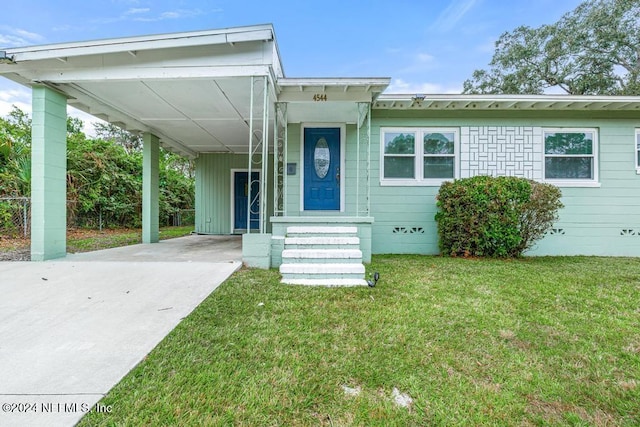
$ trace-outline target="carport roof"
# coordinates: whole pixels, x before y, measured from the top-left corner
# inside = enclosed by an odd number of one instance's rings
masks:
[[[289,110],[289,121],[346,121],[357,121],[357,101],[373,101],[386,87],[390,80],[374,78],[328,79],[285,79],[273,25],[261,25],[211,30],[66,43],[7,49],[0,52],[0,74],[25,86],[44,85],[67,95],[69,105],[133,132],[150,132],[159,137],[162,145],[190,158],[208,152],[247,153],[252,93],[259,112],[254,112],[254,127],[262,128],[262,109],[264,92],[264,80],[254,81],[252,77],[265,77],[268,82],[269,130],[273,133],[274,101],[301,102],[300,106]],[[320,88],[329,94],[328,102],[314,103],[312,97]]]

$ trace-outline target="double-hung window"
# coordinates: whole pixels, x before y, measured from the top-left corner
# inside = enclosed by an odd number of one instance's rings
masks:
[[[381,185],[440,185],[442,181],[456,178],[458,173],[458,130],[453,128],[381,128]]]
[[[559,185],[590,186],[598,185],[598,165],[597,156],[598,150],[597,129],[582,129],[558,128],[556,129],[544,129],[544,176],[546,181]]]

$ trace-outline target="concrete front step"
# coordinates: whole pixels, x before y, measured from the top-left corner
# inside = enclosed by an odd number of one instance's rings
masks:
[[[318,248],[321,246],[355,246],[359,247],[360,242],[358,237],[336,237],[331,236],[327,237],[285,237],[285,248],[290,248],[290,245],[295,245],[296,247],[309,245],[312,248]]]
[[[341,249],[285,249],[282,253],[282,262],[285,263],[362,263],[362,252],[358,249]]]
[[[343,236],[357,236],[358,231],[357,227],[343,226],[292,226],[287,228],[287,236],[292,237],[302,237],[311,235],[322,236],[332,236],[336,237]]]
[[[363,279],[308,279],[299,278],[295,279],[282,279],[281,283],[292,285],[320,286],[326,286],[331,287],[336,286],[368,286],[367,282]]]
[[[365,268],[362,262],[362,253],[360,249],[360,240],[357,236],[358,231],[357,227],[345,226],[292,226],[287,228],[280,270],[282,277],[282,283],[291,284],[326,286],[357,286],[368,285],[364,278]]]
[[[282,280],[287,281],[305,279],[344,279],[359,280],[364,278],[365,266],[361,264],[331,263],[299,263],[295,264],[282,264],[280,267],[280,272],[282,276]]]

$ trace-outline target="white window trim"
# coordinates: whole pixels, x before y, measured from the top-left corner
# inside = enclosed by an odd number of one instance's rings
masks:
[[[439,186],[445,182],[460,178],[460,133],[459,128],[451,127],[380,127],[380,159],[379,163],[380,181],[380,186]],[[454,139],[454,177],[450,178],[436,179],[424,179],[424,147],[423,138],[425,133],[435,133],[433,132],[446,133],[454,133]],[[415,139],[416,145],[414,155],[401,155],[407,157],[414,157],[414,164],[415,178],[384,178],[384,159],[385,155],[384,151],[385,145],[384,141],[385,133],[415,133],[416,137]]]
[[[601,183],[599,181],[599,128],[570,128],[558,127],[556,128],[542,128],[542,177],[544,182],[555,185],[559,187],[601,187]],[[593,177],[592,179],[546,179],[546,159],[547,155],[545,152],[545,137],[546,133],[592,133],[593,135]]]
[[[634,145],[634,153],[636,169],[636,173],[640,175],[640,163],[638,157],[638,156],[640,152],[640,128],[636,128],[635,132]]]

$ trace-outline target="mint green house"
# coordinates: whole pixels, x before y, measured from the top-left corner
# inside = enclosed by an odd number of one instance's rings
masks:
[[[640,97],[386,94],[390,78],[286,78],[272,25],[8,49],[0,52],[0,74],[33,89],[33,188],[32,259],[41,260],[65,256],[65,121],[67,104],[144,136],[143,240],[149,244],[158,241],[158,147],[162,146],[196,160],[196,232],[206,234],[242,234],[244,262],[251,266],[279,268],[286,283],[350,285],[364,283],[364,265],[377,253],[438,254],[435,197],[442,181],[482,174],[520,176],[555,184],[562,189],[564,207],[556,224],[530,255],[609,255],[640,256]]]

